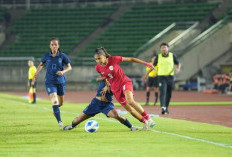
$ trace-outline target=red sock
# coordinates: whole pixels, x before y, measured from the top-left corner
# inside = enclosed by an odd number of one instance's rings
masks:
[[[145,123],[146,120],[143,116],[141,120],[140,121],[140,122]]]
[[[144,111],[141,115],[147,120],[151,119],[150,118],[148,114]]]

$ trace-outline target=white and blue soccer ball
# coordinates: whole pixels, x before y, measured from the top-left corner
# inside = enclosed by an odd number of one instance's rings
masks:
[[[85,124],[85,129],[86,131],[91,133],[95,132],[99,129],[99,125],[97,121],[95,120],[88,120]]]

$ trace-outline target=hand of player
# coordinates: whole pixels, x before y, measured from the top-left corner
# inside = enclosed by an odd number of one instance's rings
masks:
[[[180,72],[180,68],[175,68],[175,72],[176,74]]]
[[[145,62],[144,64],[148,67],[152,69],[156,69],[155,68],[152,64]]]
[[[102,76],[98,76],[98,78],[96,79],[98,82],[106,80],[106,77]]]
[[[57,71],[57,73],[56,74],[60,76],[64,74],[63,71]]]

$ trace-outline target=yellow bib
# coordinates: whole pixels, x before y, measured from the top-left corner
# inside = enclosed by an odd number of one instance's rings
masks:
[[[169,52],[169,55],[167,57],[163,57],[161,52],[158,56],[158,64],[157,64],[159,68],[158,72],[158,76],[174,75],[174,62],[173,53]]]
[[[36,68],[37,67],[33,66],[29,68],[28,73],[28,79],[33,79],[34,75],[36,72]]]

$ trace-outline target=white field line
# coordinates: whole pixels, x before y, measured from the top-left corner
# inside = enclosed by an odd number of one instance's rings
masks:
[[[169,135],[170,135],[183,138],[191,140],[198,141],[211,144],[216,145],[218,146],[232,149],[232,145],[230,145],[222,143],[215,142],[207,140],[196,138],[184,135],[173,133],[168,132],[160,131],[153,129],[148,129],[153,132],[158,133]],[[29,104],[25,103],[12,100],[1,98],[2,99],[3,99],[18,105],[28,106],[34,108],[36,108],[51,112],[54,111],[50,108],[44,107],[33,104]],[[116,123],[120,123],[117,121],[112,119],[104,118],[94,117],[97,119],[101,119],[107,121],[113,122]],[[61,113],[76,115],[78,115],[78,113],[66,111],[61,111]],[[141,128],[143,127],[139,127],[137,128]]]

